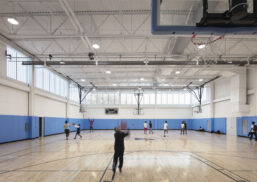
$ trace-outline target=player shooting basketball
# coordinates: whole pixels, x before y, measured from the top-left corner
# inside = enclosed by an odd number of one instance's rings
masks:
[[[125,150],[124,143],[124,138],[129,135],[129,130],[127,130],[127,124],[126,123],[126,122],[121,122],[121,129],[118,127],[115,127],[115,131],[114,138],[115,136],[114,152],[113,167],[113,171],[115,175],[117,163],[119,157],[119,171],[122,172],[123,160],[124,148]],[[128,131],[124,132],[120,131],[122,130],[120,129],[126,130]]]

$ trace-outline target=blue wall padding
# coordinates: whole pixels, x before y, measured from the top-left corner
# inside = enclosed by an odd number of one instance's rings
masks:
[[[213,121],[213,131],[216,132],[219,130],[221,131],[219,132],[226,134],[226,120],[228,119],[224,118],[213,118],[212,121],[213,119],[212,123]]]
[[[0,122],[2,127],[0,127],[0,143],[8,142],[13,141],[26,139],[38,137],[38,126],[36,121],[37,119],[36,117],[22,116],[4,115],[0,115]],[[28,130],[26,131],[25,127],[26,125],[28,126]]]
[[[33,117],[35,116],[31,117],[33,116],[28,116],[30,129],[29,132],[29,137],[30,139],[34,138],[39,137],[39,117]]]
[[[170,129],[180,129],[181,123],[184,120],[188,125],[188,129],[199,130],[201,125],[207,132],[207,121],[210,120],[210,127],[209,131],[215,131],[219,130],[223,133],[226,133],[226,118],[205,118],[201,119],[94,119],[93,129],[108,129],[112,130],[116,126],[120,126],[120,121],[126,121],[129,129],[143,129],[143,125],[146,120],[149,127],[149,121],[151,120],[153,124],[153,129],[163,129],[164,122],[167,121]],[[35,138],[39,136],[39,117],[33,116],[18,116],[0,115],[0,123],[4,126],[0,128],[0,143],[26,139],[30,139]],[[45,136],[64,132],[64,124],[66,120],[69,122],[71,131],[75,131],[76,129],[72,124],[73,122],[81,125],[81,129],[89,129],[89,119],[62,118],[50,117],[44,117],[44,134]],[[248,134],[243,134],[242,129],[242,120],[246,119],[248,122],[248,132],[250,129],[251,121],[257,120],[257,117],[242,117],[237,119],[237,129],[238,135],[242,136],[246,136]],[[25,130],[26,123],[28,126],[28,131]]]
[[[244,116],[242,117],[237,117],[237,135],[240,136],[248,136],[249,131],[250,132],[252,120],[253,121],[255,122],[255,125],[257,125],[257,117],[255,116],[250,116],[246,117]],[[243,133],[243,120],[247,120],[247,133]]]
[[[201,119],[193,119],[192,124],[192,130],[199,130],[200,126],[206,131],[213,132],[217,132],[219,129],[221,133],[226,134],[226,118],[203,118]],[[210,126],[208,130],[207,126],[208,120],[210,122]]]
[[[126,121],[127,123],[128,128],[133,130],[133,129],[137,130],[138,129],[143,129],[144,127],[144,122],[147,121],[149,127],[149,121],[152,121],[153,127],[153,129],[163,129],[164,123],[166,120],[168,123],[168,127],[171,129],[180,129],[181,122],[184,121],[188,124],[188,129],[191,129],[192,121],[191,119],[94,119],[93,129],[114,129],[114,127],[119,126],[121,121]],[[87,124],[86,129],[89,127]],[[87,122],[89,123],[88,119]]]
[[[66,120],[67,120],[70,125],[70,131],[75,131],[76,129],[72,124],[73,122],[77,124],[81,124],[81,129],[85,129],[85,124],[83,124],[87,121],[84,119],[64,118],[46,117],[44,119],[44,134],[45,136],[50,135],[61,133],[65,132],[64,131],[64,124]]]

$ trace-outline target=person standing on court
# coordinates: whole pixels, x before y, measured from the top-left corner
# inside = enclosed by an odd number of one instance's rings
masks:
[[[70,130],[69,129],[70,125],[69,125],[68,121],[65,121],[64,127],[65,131],[64,129],[66,135],[66,139],[67,141],[69,136]]]
[[[187,123],[184,121],[183,120],[184,124],[184,129],[186,135],[187,133]]]
[[[150,133],[153,134],[152,127],[152,122],[150,120],[149,125],[149,135]]]
[[[181,124],[181,133],[179,133],[184,135],[185,125],[183,121]]]
[[[93,126],[94,120],[90,119],[89,118],[90,128],[90,133],[93,132]]]
[[[166,137],[165,133],[166,134],[167,133],[168,135],[168,125],[167,121],[165,121],[164,126],[164,137]]]
[[[252,140],[253,136],[254,135],[255,135],[255,139],[257,142],[257,134],[256,136],[257,129],[257,125],[256,127],[254,120],[251,125],[251,129],[249,134],[250,136],[250,140]]]
[[[124,145],[124,138],[129,135],[129,130],[128,130],[125,132],[120,131],[120,129],[119,127],[115,127],[115,131],[114,138],[115,136],[114,152],[113,165],[112,169],[115,174],[118,160],[119,158],[119,169],[120,173],[122,172],[123,162],[123,157],[125,148]]]
[[[82,137],[80,134],[80,124],[76,125],[75,123],[73,124],[76,129],[77,129],[74,139],[76,139],[77,135],[79,135],[81,139]]]
[[[147,121],[145,121],[144,126],[144,134],[147,134]]]

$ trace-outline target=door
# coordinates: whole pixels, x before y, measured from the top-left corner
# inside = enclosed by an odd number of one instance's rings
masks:
[[[43,117],[39,117],[39,137],[43,137],[44,135],[44,118]]]

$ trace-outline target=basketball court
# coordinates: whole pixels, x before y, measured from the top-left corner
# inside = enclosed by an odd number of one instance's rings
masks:
[[[252,182],[257,181],[257,79],[257,0],[249,0],[101,0],[1,0],[0,6],[0,182],[118,182],[208,182]]]

